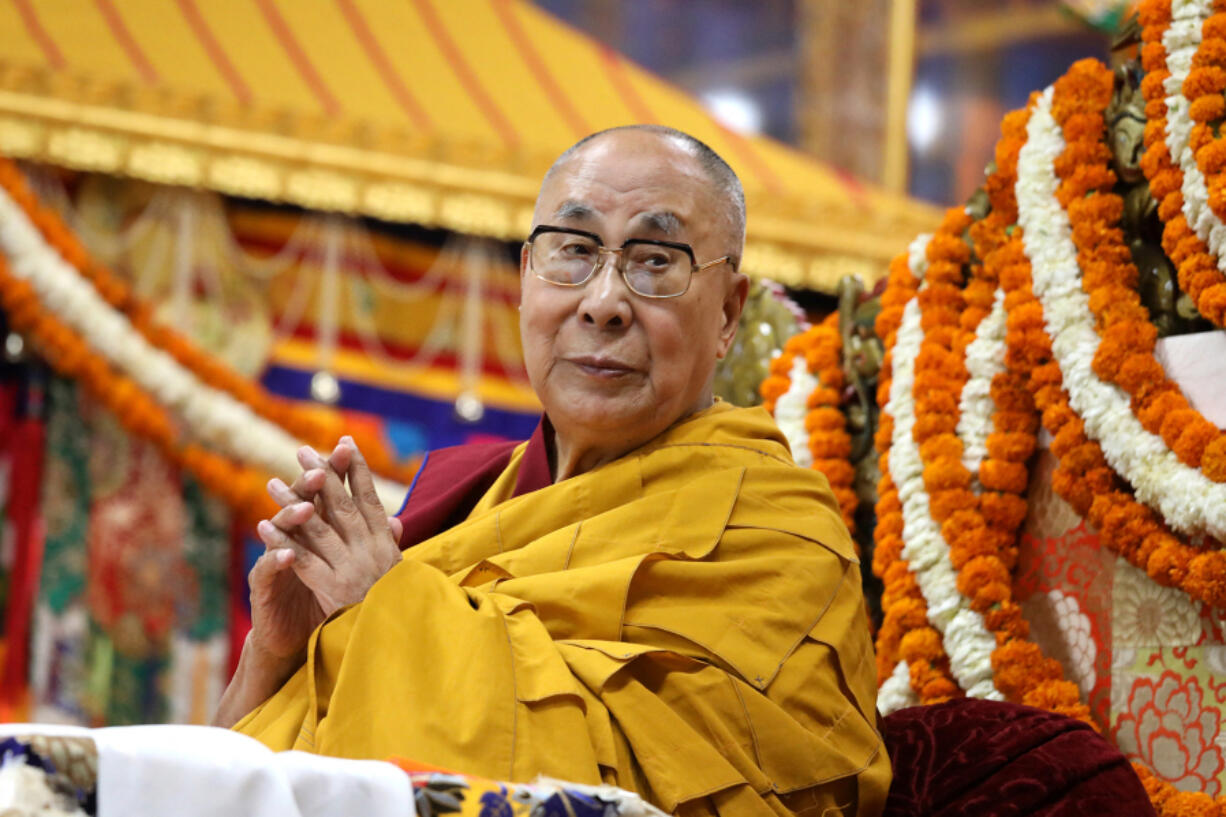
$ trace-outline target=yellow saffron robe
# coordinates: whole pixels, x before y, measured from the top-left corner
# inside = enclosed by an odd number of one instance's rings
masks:
[[[464,522],[404,552],[403,560],[373,586],[364,601],[336,613],[311,636],[306,663],[283,687],[234,727],[277,750],[295,749],[351,758],[385,758],[395,755],[495,780],[528,781],[541,774],[582,783],[608,783],[637,792],[664,810],[684,815],[878,814],[891,779],[889,761],[878,729],[874,663],[864,610],[858,560],[824,476],[794,464],[779,431],[765,411],[716,404],[610,464],[512,499],[523,446]]]

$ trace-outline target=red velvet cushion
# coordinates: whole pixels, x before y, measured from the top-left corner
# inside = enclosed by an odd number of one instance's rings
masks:
[[[945,817],[1012,817],[1017,814],[1068,817],[1084,815],[1155,815],[1140,780],[1122,754],[1084,723],[1066,717],[1015,704],[968,699],[902,710],[885,718],[885,739],[895,771],[885,811],[886,817],[941,815]]]

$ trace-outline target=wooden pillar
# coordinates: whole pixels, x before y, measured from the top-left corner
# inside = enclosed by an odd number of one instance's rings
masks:
[[[801,61],[797,118],[802,146],[813,154],[861,178],[905,193],[907,178],[906,110],[912,81],[915,50],[916,0],[857,0],[853,2],[833,2],[829,0],[802,0],[800,5]]]

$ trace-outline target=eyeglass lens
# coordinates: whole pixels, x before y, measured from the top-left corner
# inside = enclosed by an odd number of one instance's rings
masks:
[[[619,258],[614,259],[629,287],[638,294],[657,297],[678,294],[687,289],[693,263],[687,253],[676,248],[632,240],[627,242]],[[598,243],[589,237],[566,233],[543,233],[535,238],[532,245],[532,263],[534,272],[546,280],[563,285],[574,286],[584,283],[593,273],[600,260],[600,249]]]

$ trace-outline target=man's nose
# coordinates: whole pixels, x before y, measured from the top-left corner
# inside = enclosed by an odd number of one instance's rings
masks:
[[[584,286],[579,308],[584,322],[602,329],[624,327],[629,325],[633,317],[630,301],[631,294],[618,270],[620,256],[616,253],[602,253],[592,276]]]

